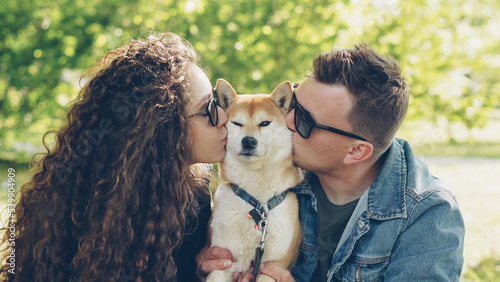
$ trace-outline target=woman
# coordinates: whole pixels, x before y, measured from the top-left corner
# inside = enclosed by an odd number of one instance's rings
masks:
[[[20,201],[16,208],[16,275],[7,274],[9,267],[4,264],[2,276],[18,281],[112,281],[120,279],[143,281],[192,281],[195,271],[195,256],[205,243],[207,222],[210,215],[210,203],[207,186],[210,170],[204,163],[220,162],[225,154],[227,116],[212,99],[212,87],[206,75],[196,64],[197,57],[190,44],[173,33],[151,35],[144,41],[134,41],[109,53],[92,69],[89,80],[79,94],[68,114],[66,124],[55,133],[55,145],[51,146],[43,139],[48,152],[34,157],[35,168],[33,178],[22,187]],[[10,237],[7,231],[3,244]]]

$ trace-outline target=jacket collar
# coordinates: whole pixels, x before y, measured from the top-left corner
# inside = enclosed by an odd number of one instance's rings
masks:
[[[386,220],[394,218],[406,218],[407,214],[406,209],[405,194],[407,179],[407,160],[405,154],[409,149],[412,155],[411,149],[407,142],[401,139],[396,138],[391,146],[386,153],[387,155],[381,170],[367,192],[368,192],[367,206],[368,204],[367,213],[368,217],[379,220]]]

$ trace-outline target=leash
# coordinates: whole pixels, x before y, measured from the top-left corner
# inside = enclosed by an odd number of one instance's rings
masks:
[[[235,184],[231,184],[231,187],[234,193],[255,208],[248,212],[248,216],[254,220],[256,228],[262,231],[261,238],[258,246],[255,251],[254,268],[252,272],[252,281],[255,282],[260,268],[261,262],[264,252],[265,239],[268,232],[267,223],[267,213],[265,209],[266,206],[269,211],[279,205],[286,197],[288,191],[285,191],[280,194],[273,197],[264,205],[260,203],[257,199],[252,196],[247,192],[239,187]]]
[[[252,282],[255,282],[257,277],[258,276],[262,258],[264,253],[264,249],[265,239],[266,236],[268,231],[267,226],[267,221],[268,220],[264,219],[260,222],[260,226],[259,226],[262,231],[261,239],[258,246],[255,251],[254,268],[252,272]]]

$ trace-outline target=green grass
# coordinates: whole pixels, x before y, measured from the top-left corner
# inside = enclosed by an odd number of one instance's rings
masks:
[[[423,119],[404,122],[397,135],[409,141],[418,156],[426,156],[477,158],[500,159],[500,108],[491,112],[490,119],[487,126],[483,128],[467,129],[464,124],[448,121],[445,122],[441,121],[436,124],[428,120]]]
[[[500,259],[491,257],[487,257],[482,260],[478,265],[469,269],[469,271],[462,276],[462,281],[500,281]]]
[[[486,142],[482,142],[470,143],[462,142],[460,143],[428,143],[418,144],[412,147],[416,154],[422,156],[456,157],[473,158],[489,158],[491,159],[500,158],[500,143]]]
[[[18,192],[22,185],[27,181],[26,177],[26,173],[27,173],[29,169],[29,165],[25,163],[16,163],[0,161],[0,206],[3,206],[8,200],[8,190],[7,192],[8,186],[8,169],[12,167],[15,171],[15,187]]]

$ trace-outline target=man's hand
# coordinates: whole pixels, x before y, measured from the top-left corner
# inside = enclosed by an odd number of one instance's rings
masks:
[[[296,282],[291,274],[287,269],[283,268],[272,262],[265,262],[267,263],[262,263],[260,269],[260,273],[267,275],[274,279],[278,282]],[[239,274],[235,273],[233,276],[233,280],[240,282],[250,282],[252,278],[251,271],[252,273],[252,268],[243,274]]]
[[[205,280],[209,273],[215,270],[222,270],[230,268],[232,265],[232,263],[237,261],[228,250],[218,247],[214,246],[212,247],[206,247],[202,249],[196,258],[197,268],[196,275],[203,281]]]

